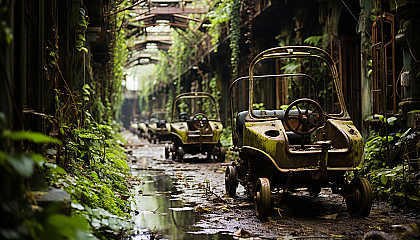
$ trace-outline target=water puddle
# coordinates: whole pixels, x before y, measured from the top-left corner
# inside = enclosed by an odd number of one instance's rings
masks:
[[[170,169],[165,169],[165,166],[156,166],[156,161],[144,158],[139,158],[136,162],[132,164],[132,174],[138,181],[133,190],[133,195],[131,208],[135,227],[131,239],[135,240],[146,239],[233,239],[228,233],[213,233],[205,231],[193,225],[199,221],[198,215],[194,212],[194,203],[187,202],[179,196],[182,192],[181,187],[176,176],[170,176]]]

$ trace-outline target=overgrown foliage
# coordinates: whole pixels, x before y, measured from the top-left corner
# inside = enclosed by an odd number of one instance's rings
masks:
[[[155,74],[147,78],[143,79],[141,97],[140,101],[141,105],[148,104],[148,96],[155,90],[155,86],[164,83],[170,83],[174,85],[175,95],[190,90],[186,89],[182,89],[181,82],[181,78],[184,73],[194,65],[196,65],[200,57],[197,50],[206,36],[203,32],[197,31],[193,32],[191,29],[197,28],[194,24],[190,23],[190,28],[182,29],[176,28],[176,30],[172,29],[173,43],[168,52],[160,52],[159,56],[160,60],[155,69]],[[220,0],[218,1],[209,1],[207,5],[211,10],[203,17],[209,20],[210,24],[205,24],[211,39],[212,49],[217,52],[218,46],[223,36],[227,37],[228,32],[230,36],[231,62],[232,74],[235,78],[238,73],[239,58],[240,52],[240,12],[241,2],[238,0]],[[197,88],[205,91],[209,85],[215,84],[215,75],[207,80],[199,81],[202,85]],[[217,97],[217,89],[212,94]],[[214,88],[212,85],[208,87]],[[143,109],[142,105],[140,108]]]
[[[4,114],[0,113],[0,180],[4,183],[0,191],[0,239],[88,239],[88,224],[86,220],[78,216],[66,216],[59,214],[53,205],[41,211],[34,207],[36,203],[30,191],[30,183],[38,171],[48,171],[54,174],[60,173],[65,174],[63,169],[53,164],[48,164],[43,155],[32,150],[28,146],[39,144],[53,144],[60,145],[60,141],[39,133],[19,131],[11,131],[4,128],[6,120]],[[17,151],[12,145],[17,145],[26,146],[24,151]]]
[[[231,15],[230,24],[230,39],[231,57],[232,75],[233,79],[237,78],[239,70],[240,47],[240,38],[241,34],[240,27],[240,1],[238,0],[231,0],[230,17]]]
[[[98,81],[90,64],[86,64],[89,48],[84,34],[89,24],[88,13],[80,0],[71,2],[69,25],[69,35],[76,37],[68,45],[69,56],[59,56],[59,34],[54,35],[54,43],[48,42],[46,48],[47,58],[44,68],[47,80],[53,82],[55,96],[52,111],[42,114],[45,129],[49,136],[37,132],[13,131],[4,128],[5,122],[4,115],[0,115],[0,180],[6,183],[1,190],[0,205],[0,239],[108,239],[122,238],[124,234],[131,226],[128,221],[129,216],[128,191],[127,179],[129,175],[123,147],[123,141],[118,133],[119,129],[114,119],[118,116],[122,100],[121,84],[123,77],[123,68],[127,57],[124,30],[117,32],[124,20],[124,11],[109,15],[107,37],[112,42],[110,50],[113,61],[107,64],[106,81]],[[38,207],[32,192],[34,179],[40,179],[39,191],[47,191],[47,187],[61,188],[70,193],[73,202],[72,214],[68,216],[62,215],[54,205],[45,209]],[[116,3],[110,2],[110,10],[116,10]],[[120,2],[118,7],[123,8],[129,3]],[[56,34],[58,25],[54,23],[53,30]],[[69,66],[62,66],[60,62],[68,62]],[[66,61],[59,61],[60,57],[67,57]]]
[[[382,115],[369,116],[369,119],[377,118],[381,123],[381,128],[377,131],[371,131],[369,138],[365,145],[365,161],[363,171],[368,177],[373,187],[373,191],[383,200],[393,203],[396,199],[397,195],[404,197],[412,196],[416,197],[420,196],[420,183],[417,179],[419,165],[413,165],[409,160],[409,146],[413,140],[420,139],[418,131],[412,131],[409,129],[404,132],[397,131],[392,133],[392,136],[384,134],[383,128],[394,126],[397,119],[394,117],[386,118]],[[418,148],[416,153],[418,157]]]
[[[127,222],[129,208],[125,200],[128,198],[128,187],[126,180],[129,175],[124,151],[121,145],[122,139],[111,126],[96,124],[87,130],[71,129],[72,140],[67,140],[67,152],[73,154],[69,164],[65,166],[71,174],[65,176],[49,175],[48,178],[53,186],[65,188],[72,196],[73,202],[77,203],[79,207],[75,210],[80,216],[84,216],[89,222],[95,236],[106,239],[112,236],[121,236],[124,230],[127,230],[129,225]],[[70,129],[64,129],[62,130],[69,131]],[[98,216],[98,212],[103,213]]]

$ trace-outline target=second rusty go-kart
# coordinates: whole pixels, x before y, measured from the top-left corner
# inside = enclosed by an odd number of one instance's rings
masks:
[[[149,123],[149,113],[141,113],[140,116],[140,120],[138,124],[138,137],[145,138],[147,138],[148,134],[148,127],[147,127]]]
[[[192,92],[178,95],[173,101],[170,128],[172,143],[165,146],[165,155],[167,159],[172,154],[172,159],[182,162],[184,158],[184,154],[207,154],[208,160],[212,157],[219,162],[225,161],[225,150],[222,146],[220,140],[223,129],[223,125],[220,119],[215,99],[209,93],[203,92]]]
[[[147,135],[149,142],[158,143],[156,142],[169,141],[170,139],[170,126],[168,120],[167,122],[168,114],[166,111],[162,110],[155,110],[150,114],[149,119],[147,126],[148,135],[147,133]]]
[[[354,125],[344,103],[339,77],[333,61],[327,52],[318,48],[308,46],[275,47],[262,52],[254,58],[249,67],[249,76],[240,78],[231,83],[230,94],[234,150],[239,153],[239,159],[226,169],[225,182],[227,195],[234,197],[238,183],[244,186],[248,195],[254,202],[256,216],[264,221],[269,216],[271,207],[280,202],[287,191],[297,189],[307,189],[311,195],[317,195],[322,188],[331,188],[333,192],[341,194],[346,200],[348,211],[351,216],[364,217],[369,215],[372,203],[372,192],[370,184],[366,178],[356,175],[363,165],[364,155],[362,136]],[[248,106],[238,111],[240,105],[234,102],[244,91],[248,91]],[[354,173],[355,177],[350,182],[350,173]]]

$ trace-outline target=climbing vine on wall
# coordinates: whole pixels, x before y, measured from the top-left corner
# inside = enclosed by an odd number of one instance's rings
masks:
[[[222,32],[223,27],[228,23],[230,19],[231,3],[233,1],[237,1],[235,0],[223,0],[225,1],[220,1],[216,2],[213,8],[214,9],[209,12],[208,12],[206,16],[209,20],[210,21],[209,34],[212,37],[211,42],[213,46],[216,46],[219,42]],[[217,49],[214,50],[217,51]]]
[[[215,46],[219,43],[220,39],[223,29],[229,27],[230,39],[231,59],[232,73],[234,78],[237,76],[238,72],[239,57],[240,51],[239,47],[240,43],[240,14],[241,0],[225,0],[223,1],[219,1],[215,6],[213,10],[208,13],[206,17],[210,20],[211,24],[210,23],[209,33],[212,38],[211,41],[213,46]],[[214,49],[217,51],[217,48]]]
[[[116,119],[119,115],[123,100],[122,89],[122,81],[124,77],[124,65],[127,60],[128,56],[128,51],[126,43],[126,32],[125,28],[121,28],[120,27],[123,23],[125,21],[124,12],[119,12],[121,13],[116,14],[114,20],[116,29],[120,29],[115,32],[115,43],[113,49],[112,49],[114,57],[113,66],[113,83],[112,87],[113,91],[113,119]]]
[[[88,50],[85,46],[86,39],[85,38],[85,32],[87,29],[88,23],[88,19],[86,14],[86,10],[82,8],[80,8],[79,11],[79,17],[77,21],[78,28],[77,29],[76,38],[76,42],[75,46],[76,48],[79,52],[83,51],[87,54]]]
[[[230,17],[231,15],[230,24],[230,38],[231,58],[232,72],[233,78],[236,78],[238,74],[239,57],[240,53],[240,34],[241,36],[240,29],[240,1],[238,0],[231,0],[231,2],[230,7],[231,5],[230,13],[231,11]]]

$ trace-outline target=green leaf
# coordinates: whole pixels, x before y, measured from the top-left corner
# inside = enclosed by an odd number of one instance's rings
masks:
[[[375,114],[374,117],[377,118],[382,122],[384,122],[384,116],[379,114]]]
[[[86,53],[88,53],[88,49],[85,47],[83,47],[80,49]]]
[[[83,42],[87,41],[86,40],[84,36],[80,34],[78,34],[78,39]]]
[[[387,122],[388,124],[393,126],[395,121],[398,119],[395,117],[391,117],[387,119]]]
[[[37,132],[17,131],[12,131],[14,132],[8,131],[4,131],[3,137],[4,135],[4,137],[12,139],[14,141],[18,141],[27,140],[31,141],[35,143],[46,143],[48,142],[53,143],[60,144],[62,143],[58,139],[52,138],[44,134]]]
[[[99,139],[101,138],[96,135],[91,133],[81,133],[77,135],[81,138],[90,139]]]
[[[319,43],[323,38],[328,37],[328,34],[324,34],[326,35],[318,36],[312,36],[305,39],[304,42],[306,44],[312,45],[314,46],[318,46]]]
[[[55,164],[49,163],[45,163],[45,166],[49,168],[52,171],[59,174],[66,175],[67,173],[63,168]]]
[[[83,27],[87,27],[87,24],[86,20],[82,19],[79,19],[78,24],[79,26]]]
[[[61,234],[69,239],[87,239],[87,236],[88,224],[85,218],[75,215],[70,217],[63,215],[55,214],[57,215],[52,215],[48,220],[49,224],[56,227],[56,228],[60,233]]]
[[[90,84],[84,84],[83,88],[82,86],[83,92],[83,94],[86,95],[90,95],[90,91],[89,90],[91,89],[89,85]]]
[[[387,184],[388,180],[387,176],[385,175],[381,175],[381,179],[380,177],[381,181],[381,184],[385,186]]]
[[[31,153],[31,155],[30,155],[34,160],[36,163],[41,163],[41,165],[44,161],[45,163],[45,159],[43,155],[36,153]]]
[[[373,120],[375,118],[371,115],[369,116],[365,119],[366,121]]]
[[[389,142],[393,141],[394,137],[393,139],[393,136],[386,136],[385,135],[384,140]]]
[[[86,10],[82,8],[79,8],[79,12],[82,18],[83,16],[83,19],[86,15]]]
[[[83,41],[78,40],[77,42],[76,40],[76,45],[75,45],[78,50],[81,51],[80,47],[81,48],[82,48],[84,44]]]
[[[117,156],[113,153],[109,152],[106,153],[106,158],[108,159],[112,159],[116,157]]]
[[[92,218],[91,224],[93,228],[98,229],[101,227],[101,220],[100,220],[97,218]]]
[[[31,177],[34,171],[34,158],[33,160],[30,156],[23,154],[17,156],[9,155],[6,156],[7,160],[8,163],[20,174],[25,177]]]
[[[400,137],[401,138],[405,138],[403,137],[408,136],[406,135],[410,132],[411,128],[408,128],[410,129],[406,129],[408,130],[404,132]]]

